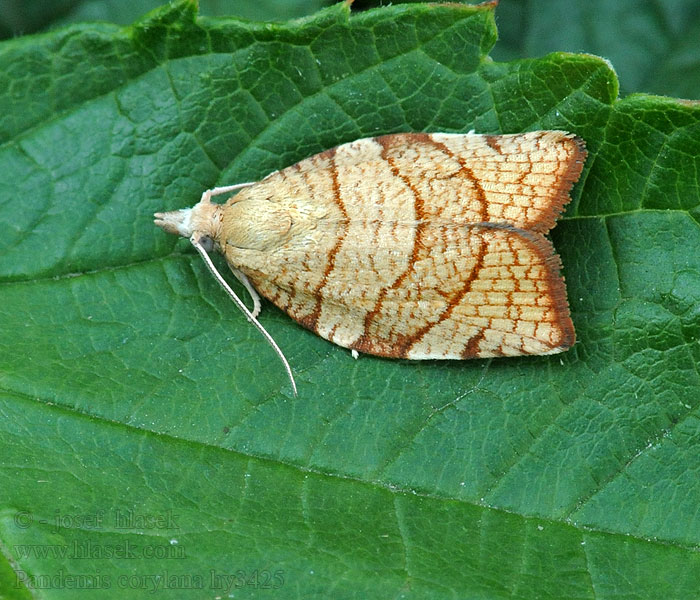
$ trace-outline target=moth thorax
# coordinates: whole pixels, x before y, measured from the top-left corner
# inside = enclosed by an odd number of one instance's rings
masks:
[[[288,211],[281,204],[259,199],[245,199],[226,206],[223,211],[221,237],[221,241],[229,244],[237,248],[264,251],[277,247],[285,241],[291,228],[292,220]]]

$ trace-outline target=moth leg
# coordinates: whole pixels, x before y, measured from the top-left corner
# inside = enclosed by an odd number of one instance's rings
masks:
[[[355,349],[351,349],[351,355],[356,361],[359,357],[359,352]]]
[[[252,298],[254,306],[252,312],[253,317],[257,318],[261,311],[261,303],[259,295],[245,274],[229,264],[230,268],[235,277],[241,282]]]
[[[229,186],[217,187],[207,190],[203,193],[201,197],[200,202],[206,203],[210,202],[212,197],[220,195],[234,191],[241,188],[246,187],[253,185],[256,182],[248,182],[246,183],[242,183]]]

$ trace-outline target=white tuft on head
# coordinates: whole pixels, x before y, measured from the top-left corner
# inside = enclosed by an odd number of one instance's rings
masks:
[[[176,234],[188,238],[194,233],[192,223],[192,208],[187,208],[174,211],[153,214],[155,218],[154,223],[168,233]]]

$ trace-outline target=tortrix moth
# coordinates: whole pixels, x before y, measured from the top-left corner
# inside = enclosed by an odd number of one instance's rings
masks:
[[[536,131],[522,134],[500,135],[406,133],[357,140],[312,156],[261,180],[207,191],[193,208],[155,214],[157,226],[190,239],[228,293],[279,353],[295,388],[291,370],[280,350],[256,319],[261,307],[258,292],[307,328],[329,341],[358,352],[396,358],[421,359],[464,359],[481,357],[554,354],[568,349],[575,341],[559,259],[545,234],[553,227],[581,173],[587,152],[582,139],[562,131]],[[224,255],[233,272],[251,294],[255,308],[249,312],[218,273],[206,253],[213,248]],[[212,203],[211,196],[238,191],[223,204]]]

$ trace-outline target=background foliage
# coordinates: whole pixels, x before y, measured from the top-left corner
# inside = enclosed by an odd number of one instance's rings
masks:
[[[3,598],[153,597],[152,590],[195,599],[234,593],[234,597],[433,598],[692,598],[700,587],[699,440],[700,361],[700,110],[695,103],[647,95],[618,98],[618,82],[608,63],[593,56],[558,53],[508,63],[485,57],[496,41],[493,7],[402,5],[354,14],[340,4],[301,21],[272,25],[200,16],[191,2],[176,2],[125,29],[107,23],[79,25],[0,44],[0,590]],[[212,185],[253,179],[328,147],[367,135],[410,130],[494,132],[562,128],[586,138],[590,159],[565,216],[552,233],[562,259],[579,343],[564,356],[457,363],[413,363],[362,357],[359,361],[301,328],[267,303],[262,318],[296,371],[301,395],[293,399],[279,363],[222,294],[186,243],[153,228],[152,211],[190,206]],[[533,4],[523,4],[524,34],[505,36],[501,57],[538,51]],[[692,28],[694,9],[686,5],[686,18],[658,8],[654,22]],[[602,31],[582,8],[577,17],[549,21],[585,31]],[[640,86],[648,75],[632,60],[627,66]],[[77,596],[75,574],[93,586]]]
[[[499,40],[490,56],[497,60],[534,57],[557,51],[586,52],[609,59],[619,75],[621,93],[644,92],[694,99],[700,98],[700,6],[696,0],[617,0],[613,2],[606,0],[500,0],[496,16]],[[106,21],[126,25],[161,4],[160,0],[54,0],[0,0],[0,38],[81,21]],[[310,15],[323,7],[333,4],[333,0],[200,0],[200,15],[234,15],[257,21],[278,21]],[[383,5],[400,4],[403,0],[353,0],[353,12]]]

